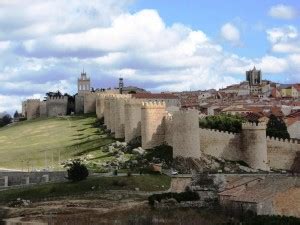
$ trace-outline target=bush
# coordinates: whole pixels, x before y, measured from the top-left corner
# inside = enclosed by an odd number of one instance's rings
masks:
[[[177,193],[171,192],[160,194],[154,194],[148,197],[148,201],[151,206],[153,206],[155,201],[161,202],[161,200],[165,199],[169,199],[174,198],[177,202],[188,201],[195,201],[200,200],[200,198],[197,192],[187,191],[185,192]]]
[[[152,161],[153,158],[156,158],[160,160],[160,161],[164,161],[167,165],[169,167],[170,167],[173,161],[173,149],[171,146],[163,144],[163,145],[158,146],[150,150],[148,150],[145,156],[145,157],[148,161]]]
[[[200,120],[199,122],[199,126],[203,128],[215,129],[218,130],[231,132],[236,133],[240,133],[242,129],[242,123],[246,121],[246,120],[241,117],[242,116],[235,115],[219,114],[221,115],[212,116],[204,117],[206,118]]]
[[[68,169],[67,170],[68,175],[67,179],[72,181],[75,182],[83,180],[87,178],[89,174],[89,172],[87,168],[79,159],[76,159],[65,165]]]
[[[117,176],[118,174],[118,170],[114,170],[113,173],[114,176]]]
[[[280,118],[275,116],[276,115],[271,114],[267,125],[267,131],[266,129],[267,135],[268,136],[278,138],[286,139],[290,139],[290,136],[288,132],[287,127],[284,121]]]
[[[98,119],[92,124],[94,128],[98,128],[104,124],[104,117],[100,117],[102,118]]]

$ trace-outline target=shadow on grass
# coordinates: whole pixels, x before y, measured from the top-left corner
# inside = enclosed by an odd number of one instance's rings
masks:
[[[79,136],[83,136],[85,134],[80,133],[79,134],[75,134],[71,136],[78,137]]]
[[[83,131],[84,131],[90,128],[82,128],[84,129],[79,129],[76,131],[80,131],[78,132]]]
[[[88,153],[98,150],[102,147],[106,146],[108,144],[103,144],[101,145],[89,148],[75,154],[74,156],[77,156],[75,157],[81,156]]]
[[[79,141],[84,139],[88,137],[79,137],[71,140],[74,141]]]

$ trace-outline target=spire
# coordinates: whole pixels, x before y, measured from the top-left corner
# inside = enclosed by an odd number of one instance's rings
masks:
[[[256,67],[254,65],[253,71],[256,71]]]

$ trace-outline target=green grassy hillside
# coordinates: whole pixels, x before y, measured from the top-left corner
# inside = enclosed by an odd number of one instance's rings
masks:
[[[89,154],[89,158],[98,158],[103,156],[103,153],[99,150],[101,146],[111,143],[113,139],[105,135],[101,135],[102,131],[94,126],[96,119],[94,116],[78,116],[74,117],[53,118],[45,119],[39,119],[21,122],[11,126],[0,129],[0,168],[17,169],[22,169],[25,171],[34,169],[51,168],[59,169],[59,163],[67,159],[74,158]]]

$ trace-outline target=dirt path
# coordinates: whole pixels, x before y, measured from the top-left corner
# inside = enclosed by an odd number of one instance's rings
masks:
[[[115,212],[119,212],[132,209],[133,208],[138,208],[147,206],[147,201],[140,199],[127,199],[117,200],[107,199],[85,200],[78,200],[67,200],[49,201],[37,203],[32,203],[30,206],[24,207],[13,208],[9,207],[2,207],[3,210],[6,210],[6,215],[8,218],[12,218],[12,220],[31,221],[49,222],[49,219],[53,220],[57,220],[62,217],[67,218],[72,218],[77,217],[81,219],[87,217],[93,216],[94,217],[99,217],[104,214],[107,214]]]

